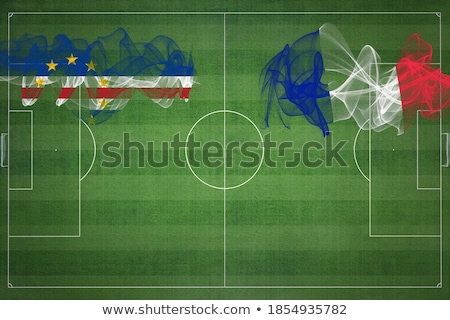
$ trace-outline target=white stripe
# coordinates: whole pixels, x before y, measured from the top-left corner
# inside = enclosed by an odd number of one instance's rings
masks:
[[[367,130],[381,131],[390,127],[395,127],[400,135],[404,130],[401,97],[395,64],[388,70],[381,70],[379,54],[369,45],[363,47],[356,59],[352,53],[340,32],[332,24],[324,24],[319,30],[321,49],[324,65],[326,72],[332,72],[346,76],[346,80],[339,84],[330,83],[331,89],[330,93],[333,109],[333,123],[353,117],[360,129]]]
[[[143,77],[123,76],[96,76],[94,77],[85,77],[85,83],[86,87],[100,87],[100,83],[103,78],[108,82],[108,87],[115,88],[172,88],[176,87],[185,88],[191,88],[195,82],[193,76],[161,76],[153,77],[147,76]]]

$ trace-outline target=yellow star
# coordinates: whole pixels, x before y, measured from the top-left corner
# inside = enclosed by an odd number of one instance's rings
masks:
[[[109,80],[108,80],[104,78],[103,78],[97,82],[99,82],[99,83],[102,88],[106,88],[108,84]]]
[[[92,70],[95,71],[95,65],[92,60],[90,62],[85,64],[88,68],[87,72],[88,71]]]
[[[72,53],[71,53],[70,57],[66,57],[66,58],[68,61],[68,65],[72,64],[76,65],[76,61],[78,58],[79,57],[74,57]]]
[[[99,106],[102,108],[100,109],[104,109],[109,102],[108,100],[107,102],[104,98],[100,101]]]
[[[92,115],[91,113],[89,120],[88,121],[88,125],[95,125],[95,120],[93,116]]]
[[[48,67],[48,71],[54,70],[55,72],[56,70],[56,66],[59,64],[55,63],[54,62],[52,59],[50,63],[46,63],[46,64]]]
[[[36,80],[35,78],[36,86],[39,88],[43,87],[45,82],[45,79],[43,79],[39,77],[40,78],[36,78]]]

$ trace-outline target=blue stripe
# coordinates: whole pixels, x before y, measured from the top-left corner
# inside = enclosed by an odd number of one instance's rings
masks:
[[[320,51],[319,32],[318,30],[298,39],[292,46],[286,45],[283,50],[273,57],[266,65],[261,72],[262,86],[262,93],[267,92],[268,98],[265,120],[266,125],[269,126],[269,115],[274,107],[282,123],[289,128],[288,120],[284,117],[304,116],[308,122],[320,128],[325,137],[329,132],[328,124],[333,122],[330,95],[326,84],[320,82],[324,71],[323,59]]]
[[[182,51],[174,41],[168,37],[159,35],[147,43],[134,43],[123,28],[119,28],[110,35],[98,38],[94,42],[90,43],[83,39],[71,39],[64,34],[57,35],[49,45],[45,35],[31,37],[26,34],[20,39],[10,41],[10,56],[8,57],[8,41],[0,42],[0,75],[8,75],[8,58],[9,58],[10,76],[84,76],[88,75],[121,76],[191,76],[195,74],[192,56]],[[56,71],[50,70],[46,64],[53,60],[57,64]],[[68,58],[72,54],[77,57],[76,64],[68,64]],[[88,71],[87,64],[92,61],[96,69]]]

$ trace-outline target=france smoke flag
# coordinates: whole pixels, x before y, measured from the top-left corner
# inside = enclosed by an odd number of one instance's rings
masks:
[[[442,73],[440,69],[432,66],[432,46],[418,34],[413,34],[407,39],[396,65],[386,72],[380,71],[381,58],[373,47],[366,45],[362,48],[357,57],[353,55],[341,33],[332,24],[325,24],[316,31],[301,37],[291,45],[288,44],[266,64],[261,73],[262,85],[262,92],[268,94],[265,122],[268,127],[270,113],[274,108],[283,123],[288,128],[288,117],[303,116],[310,123],[320,128],[325,137],[329,131],[329,124],[352,118],[361,129],[379,131],[394,127],[400,135],[407,130],[419,112],[422,117],[431,120],[438,119],[450,112],[450,76]],[[322,79],[324,75],[333,80],[326,84]]]

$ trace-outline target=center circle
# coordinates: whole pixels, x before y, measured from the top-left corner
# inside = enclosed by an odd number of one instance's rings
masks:
[[[254,122],[249,118],[243,114],[232,110],[218,110],[206,114],[196,121],[189,131],[186,139],[185,150],[185,156],[188,167],[194,176],[201,182],[207,186],[215,189],[228,190],[238,188],[244,185],[254,178],[258,172],[264,160],[264,146],[263,137],[260,131]],[[220,162],[217,158],[220,157],[220,151],[216,150],[218,157],[215,158],[215,163],[219,163],[222,165],[214,167],[213,174],[224,175],[222,181],[208,182],[202,175],[200,166],[195,170],[189,154],[190,150],[189,145],[195,141],[198,147],[200,142],[196,141],[195,134],[202,133],[201,126],[207,134],[222,135],[221,139],[216,140],[212,139],[207,139],[211,146],[222,146],[222,155],[223,161]],[[243,167],[242,166],[234,167],[237,151],[239,151],[242,157],[244,148],[249,147],[251,143],[254,150],[257,142],[260,152],[252,151],[252,156],[250,156],[250,150],[246,150],[246,160],[252,158],[256,161],[256,157],[259,156],[259,161],[254,162],[255,166]],[[247,127],[253,128],[251,135],[257,138],[244,141],[245,135],[249,133]],[[229,117],[227,123],[227,116],[231,115],[236,119],[234,124],[230,124]],[[227,136],[235,136],[239,139],[228,141]],[[231,182],[227,177],[233,176],[233,180],[239,179],[241,180]],[[202,148],[202,157],[204,157],[204,148],[207,144],[203,144]],[[234,132],[228,133],[231,127]],[[211,171],[209,170],[208,176],[211,176]],[[229,170],[239,171],[233,173]],[[241,161],[240,163],[250,163]],[[222,114],[221,118],[217,117]]]

